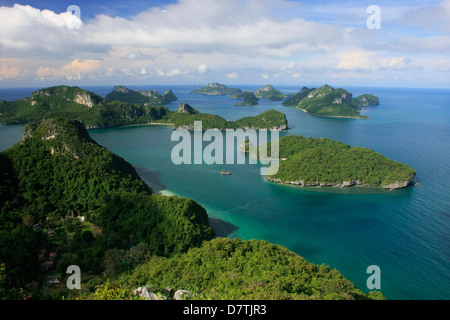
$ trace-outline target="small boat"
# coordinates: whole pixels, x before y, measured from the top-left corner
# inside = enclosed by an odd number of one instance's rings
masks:
[[[229,171],[222,170],[221,173],[223,175],[231,175],[231,172]]]

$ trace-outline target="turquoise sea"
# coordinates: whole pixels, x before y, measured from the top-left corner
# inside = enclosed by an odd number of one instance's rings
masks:
[[[378,265],[381,271],[381,290],[388,299],[450,299],[450,90],[437,89],[373,88],[345,87],[355,96],[369,92],[380,97],[381,106],[365,108],[362,113],[371,119],[343,119],[314,117],[294,108],[281,106],[280,102],[261,100],[258,106],[234,107],[237,101],[224,96],[193,95],[188,93],[199,86],[171,86],[128,86],[133,89],[156,89],[160,91],[171,89],[179,99],[167,106],[174,111],[182,101],[202,112],[217,114],[227,119],[234,120],[271,109],[286,113],[290,130],[280,136],[293,134],[334,139],[351,145],[370,148],[392,159],[408,164],[417,171],[416,182],[421,184],[411,188],[389,192],[366,189],[325,189],[315,190],[281,186],[267,182],[260,175],[260,165],[174,165],[171,160],[171,150],[178,143],[171,141],[172,128],[167,126],[134,126],[90,131],[91,136],[99,143],[132,163],[141,175],[156,191],[194,199],[206,208],[215,226],[219,226],[216,219],[228,222],[225,229],[221,223],[220,235],[245,239],[261,239],[285,246],[313,263],[326,264],[337,269],[363,291],[367,293],[366,281],[369,276],[366,272],[368,265]],[[4,150],[20,140],[23,126],[0,126],[0,150]],[[30,95],[35,88],[0,89],[0,99],[11,100]],[[297,92],[302,86],[273,86],[287,94]],[[111,91],[113,87],[82,87],[102,95]],[[248,90],[255,90],[263,85],[251,86],[233,86]],[[220,176],[221,169],[233,171],[231,176]]]

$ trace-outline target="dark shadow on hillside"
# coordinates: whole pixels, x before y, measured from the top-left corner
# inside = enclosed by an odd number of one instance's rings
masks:
[[[209,225],[214,229],[216,233],[216,237],[227,237],[233,233],[238,230],[238,227],[228,222],[219,219],[214,217],[209,216]]]
[[[154,171],[144,167],[138,166],[134,166],[135,169],[138,174],[145,183],[151,188],[153,193],[160,193],[161,191],[166,189],[166,188],[162,183],[160,179],[161,174],[162,173],[158,171]]]

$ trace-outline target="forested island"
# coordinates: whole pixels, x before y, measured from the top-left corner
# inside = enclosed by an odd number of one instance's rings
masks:
[[[281,101],[285,99],[286,95],[282,93],[282,92],[278,90],[273,88],[274,87],[270,84],[256,90],[254,95],[258,98],[263,98],[268,99],[274,101]]]
[[[243,91],[237,88],[229,88],[223,84],[215,83],[211,83],[204,87],[193,91],[190,93],[212,95],[228,95],[232,98],[237,99],[243,99],[243,102],[236,103],[235,106],[248,106],[258,104],[258,99],[266,99],[274,101],[282,101],[282,106],[291,106],[296,107],[312,115],[326,117],[355,118],[365,119],[368,117],[360,115],[361,108],[379,105],[379,98],[371,94],[366,94],[353,98],[352,94],[346,90],[341,88],[335,89],[328,85],[324,85],[318,89],[303,87],[298,93],[292,94],[285,94],[279,90],[275,89],[271,84],[269,84],[256,90],[254,93],[250,91]]]
[[[112,92],[105,96],[105,102],[119,101],[123,102],[136,103],[144,105],[163,105],[178,99],[171,90],[166,91],[164,94],[160,94],[157,90],[144,90],[146,91],[138,90],[132,90],[124,86],[115,86]]]
[[[176,299],[178,289],[189,290],[184,297],[196,299],[384,299],[380,292],[364,294],[338,272],[324,265],[316,266],[284,248],[263,241],[216,238],[214,230],[209,226],[207,211],[193,200],[157,195],[143,182],[129,163],[96,143],[81,122],[62,118],[53,118],[25,125],[22,141],[0,154],[0,174],[2,181],[0,188],[0,299],[11,299],[146,299],[140,295],[144,288],[153,292],[145,297],[152,299]],[[82,290],[68,290],[64,283],[69,275],[65,272],[70,264],[79,266],[82,272]]]
[[[286,130],[289,128],[285,114],[275,110],[269,110],[264,112],[259,115],[251,117],[245,117],[232,122],[217,115],[205,114],[199,112],[186,103],[182,103],[176,112],[169,112],[165,118],[160,121],[166,121],[171,123],[176,128],[181,128],[190,130],[194,130],[194,121],[202,121],[202,130],[213,129],[217,129],[221,130],[230,129],[263,129]]]
[[[289,95],[287,97],[282,103],[283,106],[292,106],[296,107],[301,101],[302,100],[308,96],[309,92],[310,92],[317,89],[314,88],[310,89],[306,87],[303,87],[298,93]]]
[[[362,107],[379,105],[379,98],[370,94],[365,94],[355,98],[346,90],[341,88],[335,89],[328,85],[324,85],[318,89],[309,89],[305,87],[303,88],[296,94],[289,96],[282,104],[286,106],[294,106],[316,116],[334,117],[353,118],[368,118],[365,116],[361,116],[359,113]]]
[[[169,90],[163,96],[150,90],[145,93],[130,90],[125,87],[115,87],[114,91],[103,98],[94,93],[77,87],[61,86],[56,86],[33,92],[31,97],[21,99],[12,102],[0,101],[0,118],[3,124],[19,124],[31,122],[37,123],[43,119],[55,117],[62,117],[81,121],[89,129],[116,127],[127,125],[157,123],[172,124],[174,128],[193,128],[194,121],[203,121],[203,129],[234,129],[239,128],[274,129],[287,130],[287,121],[285,115],[277,111],[271,110],[254,117],[248,117],[235,121],[228,121],[216,115],[201,113],[191,107],[184,109],[185,104],[181,103],[178,111],[171,111],[165,106],[160,104],[162,99],[174,101],[177,97]],[[149,103],[148,94],[159,101],[153,100],[155,104]]]
[[[368,186],[379,187],[392,190],[407,187],[413,184],[416,171],[407,165],[392,160],[368,148],[354,147],[326,138],[305,138],[301,136],[292,135],[284,137],[279,140],[279,154],[281,159],[278,173],[266,177],[270,181],[285,184],[307,187],[337,187]],[[270,150],[270,142],[267,149]]]
[[[230,95],[240,93],[242,92],[242,90],[238,88],[230,88],[225,85],[217,83],[211,83],[203,87],[192,91],[191,93],[194,94],[215,95]]]
[[[230,98],[237,99],[242,99],[243,101],[244,102],[235,103],[235,106],[248,106],[257,105],[259,100],[252,91],[244,91],[244,92],[238,93],[235,94],[230,96]]]

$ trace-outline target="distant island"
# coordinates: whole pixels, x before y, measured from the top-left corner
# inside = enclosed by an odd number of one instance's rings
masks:
[[[273,182],[308,187],[338,187],[367,186],[380,187],[391,190],[408,187],[413,184],[413,180],[416,174],[415,170],[408,166],[390,159],[368,148],[354,147],[325,138],[305,138],[301,136],[292,135],[284,137],[279,140],[279,154],[281,159],[278,173],[266,178]],[[270,143],[267,147],[270,151]]]
[[[288,124],[285,114],[275,110],[269,110],[264,112],[259,115],[251,117],[245,117],[232,122],[217,115],[205,114],[199,112],[186,103],[182,103],[176,112],[168,112],[167,116],[159,121],[168,121],[176,128],[182,128],[190,130],[194,130],[194,121],[202,121],[202,129],[217,129],[221,130],[230,129],[268,129],[281,130],[283,131],[288,129]]]
[[[230,88],[225,85],[217,83],[210,83],[204,87],[194,90],[190,93],[194,94],[215,95],[215,96],[222,95],[230,95],[243,92],[241,91],[243,90],[236,88]]]
[[[341,88],[335,89],[328,85],[324,85],[318,89],[303,87],[298,93],[292,94],[285,94],[279,90],[275,89],[270,83],[256,90],[254,93],[250,91],[243,91],[237,88],[229,88],[223,84],[215,83],[210,83],[204,87],[190,92],[195,94],[216,95],[228,95],[234,99],[242,99],[244,102],[235,103],[235,106],[246,106],[257,105],[259,99],[268,99],[272,101],[282,101],[282,106],[293,106],[315,116],[330,117],[367,119],[367,117],[360,115],[361,108],[379,105],[379,98],[371,94],[366,94],[353,98],[352,94],[346,90]]]
[[[363,106],[364,107],[379,105],[379,98],[370,94],[364,94],[358,97],[353,98],[351,93],[346,90],[341,88],[335,89],[328,85],[324,85],[318,89],[309,89],[305,87],[301,89],[298,93],[290,96],[281,104],[285,106],[294,106],[316,116],[352,118],[368,118],[365,116],[361,116],[359,112]]]
[[[282,92],[278,90],[273,88],[271,84],[269,84],[265,86],[256,90],[254,95],[258,98],[263,98],[268,99],[274,101],[280,101],[285,99],[286,95],[282,93]]]
[[[143,91],[137,90],[139,91],[132,90],[124,86],[115,86],[112,92],[105,96],[105,102],[119,101],[132,103],[136,103],[144,105],[153,105],[151,104],[162,105],[167,104],[170,102],[178,99],[171,90],[166,91],[164,94],[160,94],[157,90],[149,90]]]
[[[0,204],[2,222],[0,226],[0,257],[1,267],[0,298],[8,300],[70,300],[74,299],[93,300],[142,300],[146,299],[175,300],[183,293],[187,299],[203,300],[220,299],[303,299],[364,300],[385,298],[379,291],[364,293],[335,269],[322,265],[314,265],[286,248],[260,240],[248,240],[215,238],[215,231],[211,228],[206,210],[194,200],[154,194],[128,162],[96,143],[81,122],[62,118],[53,118],[26,125],[20,142],[0,154]],[[66,285],[67,267],[76,264],[82,271],[83,276],[80,290],[69,290]],[[185,105],[183,111],[195,112]]]
[[[257,105],[259,100],[252,91],[245,91],[244,92],[238,93],[235,94],[230,96],[230,98],[237,99],[243,99],[243,102],[235,103],[235,106],[248,106]]]
[[[193,128],[194,121],[203,121],[204,130],[215,128],[223,130],[240,128],[271,129],[288,130],[286,117],[283,113],[272,110],[267,111],[255,117],[248,117],[235,121],[229,121],[216,115],[201,113],[182,102],[178,111],[171,111],[165,106],[148,102],[147,97],[152,96],[160,101],[158,97],[161,96],[165,99],[174,100],[175,96],[170,90],[163,95],[157,95],[153,91],[145,93],[131,90],[125,87],[115,87],[114,91],[105,98],[77,87],[58,86],[34,91],[30,97],[11,102],[5,101],[0,102],[0,118],[3,125],[33,122],[37,123],[43,119],[57,117],[65,117],[69,119],[81,121],[89,129],[96,129],[122,126],[126,125],[160,123],[173,125],[173,128]],[[115,97],[120,100],[110,100]]]

